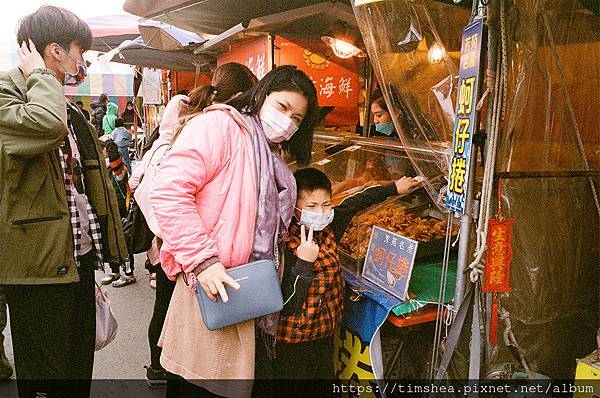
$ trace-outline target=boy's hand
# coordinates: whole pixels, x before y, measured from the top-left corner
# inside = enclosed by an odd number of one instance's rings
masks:
[[[313,240],[313,227],[311,226],[308,232],[308,236],[305,237],[306,228],[303,224],[301,227],[301,243],[296,250],[297,257],[307,262],[314,263],[318,257],[319,251],[319,247]]]
[[[405,195],[417,189],[421,186],[420,182],[411,177],[407,177],[405,176],[395,182],[396,188],[399,195]]]
[[[29,48],[24,41],[21,46],[17,51],[20,59],[19,67],[27,79],[34,69],[39,68],[47,68],[42,57],[31,40],[29,40]]]

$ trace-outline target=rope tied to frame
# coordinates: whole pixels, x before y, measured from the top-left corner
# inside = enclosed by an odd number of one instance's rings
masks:
[[[496,71],[490,70],[486,74],[486,92],[490,92],[493,96],[491,107],[491,124],[487,126],[488,134],[487,151],[484,168],[485,172],[482,187],[478,223],[476,232],[477,242],[473,261],[468,266],[470,282],[476,283],[484,272],[483,256],[487,249],[487,238],[489,221],[492,215],[491,210],[494,175],[494,170],[496,161],[500,127],[500,121],[503,116],[506,97],[506,77],[507,72],[506,57],[506,41],[504,23],[505,17],[504,2],[500,2],[500,36],[501,51],[497,58]]]

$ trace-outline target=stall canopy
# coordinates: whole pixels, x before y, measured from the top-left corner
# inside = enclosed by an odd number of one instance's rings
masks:
[[[149,20],[139,23],[139,30],[146,45],[155,49],[169,51],[182,49],[189,46],[196,46],[206,42],[206,39],[195,33],[187,31],[165,23]]]
[[[355,18],[351,7],[345,3],[333,2],[325,2],[319,4],[306,6],[296,9],[254,18],[237,24],[219,35],[211,39],[196,49],[196,53],[218,53],[223,49],[234,43],[238,43],[248,38],[253,39],[258,33],[272,33],[290,40],[300,40],[313,43],[310,50],[319,53],[326,53],[330,50],[319,38],[328,31],[338,22],[344,22],[359,33]],[[344,62],[341,58],[336,61]]]
[[[100,56],[98,60],[103,63],[112,62],[146,67],[150,68],[163,69],[178,71],[195,71],[198,69],[209,65],[212,59],[211,57],[204,55],[194,55],[191,50],[187,49],[172,51],[159,50],[146,45],[142,37],[139,37],[134,40],[128,40],[122,43],[114,49]]]
[[[107,15],[91,18],[86,20],[92,31],[93,38],[91,50],[102,52],[106,52],[111,50],[126,40],[133,40],[141,34],[138,28],[138,18],[133,15]]]
[[[132,14],[165,22],[175,26],[202,34],[218,35],[236,25],[257,17],[291,10],[314,4],[324,3],[324,0],[281,0],[275,1],[253,0],[205,0],[201,1],[177,0],[165,0],[160,2],[145,0],[126,0],[123,9]],[[350,4],[349,0],[343,3]]]

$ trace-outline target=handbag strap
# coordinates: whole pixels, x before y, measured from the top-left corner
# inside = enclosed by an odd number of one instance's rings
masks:
[[[97,292],[99,292],[103,302],[108,302],[108,299],[105,293],[100,285],[95,281],[95,285],[97,289]],[[96,298],[98,295],[99,294],[96,294]]]

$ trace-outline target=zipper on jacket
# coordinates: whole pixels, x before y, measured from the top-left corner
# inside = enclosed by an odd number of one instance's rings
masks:
[[[60,216],[55,216],[51,217],[43,217],[30,219],[22,220],[18,220],[11,223],[14,225],[23,225],[37,223],[49,221],[54,221],[62,219],[62,217]]]

